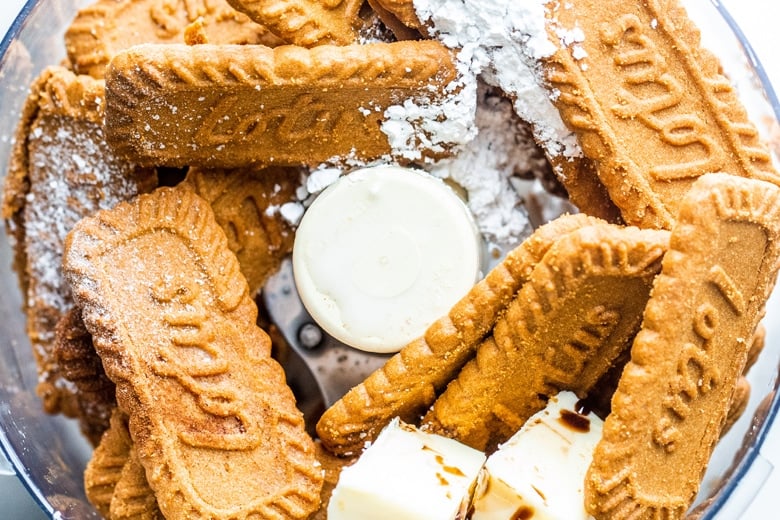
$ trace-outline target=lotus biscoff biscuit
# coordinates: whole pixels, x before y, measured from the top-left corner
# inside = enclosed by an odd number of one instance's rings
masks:
[[[545,407],[546,400],[564,389],[585,395],[628,346],[638,330],[644,308],[667,246],[668,232],[625,227],[602,223],[577,230],[560,237],[543,256],[495,326],[491,335],[476,348],[476,357],[464,366],[423,419],[423,425],[432,431],[457,439],[474,448],[491,452],[508,439],[535,413]]]
[[[291,254],[295,232],[294,226],[283,218],[280,208],[285,204],[297,202],[296,193],[302,173],[299,169],[278,167],[223,170],[206,170],[192,167],[181,186],[191,188],[199,196],[209,202],[218,223],[227,236],[229,248],[236,254],[243,274],[247,280],[251,294],[256,294],[271,274],[278,270],[284,257]]]
[[[87,464],[84,475],[84,484],[86,497],[99,513],[106,518],[110,518],[110,507],[115,488],[121,477],[122,471],[130,456],[130,449],[132,442],[128,431],[126,415],[115,408],[110,419],[110,426],[105,432]]]
[[[626,227],[665,228],[680,238],[686,195],[710,168],[770,181],[747,197],[758,201],[777,177],[766,150],[714,58],[700,48],[697,33],[676,0],[605,4],[592,0],[527,3],[442,0],[98,0],[81,10],[65,36],[70,73],[93,97],[80,103],[92,126],[38,123],[38,99],[79,109],[73,88],[58,86],[42,95],[36,86],[23,114],[4,205],[11,236],[37,246],[33,253],[17,247],[15,261],[26,299],[44,276],[25,272],[29,257],[42,258],[58,292],[73,283],[77,302],[58,322],[53,354],[39,359],[38,329],[30,329],[41,374],[40,393],[47,411],[79,414],[87,406],[98,413],[78,416],[94,443],[106,427],[105,412],[119,405],[123,432],[110,425],[85,473],[88,498],[106,518],[321,518],[338,475],[395,416],[490,451],[522,424],[526,415],[562,387],[609,402],[626,364],[626,380],[616,394],[614,422],[626,419],[626,392],[639,388],[629,350],[667,246],[660,248],[641,280],[603,281],[600,258],[615,259],[613,274],[631,276],[629,266],[644,237],[669,237],[668,232]],[[512,192],[534,227],[574,204],[581,214],[559,218],[533,234],[431,328],[323,414],[313,452],[292,398],[279,367],[269,360],[269,346],[248,303],[291,249],[296,223],[284,219],[276,206],[291,203],[304,210],[316,195],[317,173],[388,162],[441,173],[473,156],[473,174],[448,178],[470,202]],[[618,446],[636,458],[616,460],[615,437],[605,440],[592,465],[589,506],[597,519],[651,515],[680,518],[703,454],[666,460],[651,469],[635,444]],[[100,198],[107,173],[121,180],[140,171],[177,169],[176,187],[135,198],[154,187],[153,181],[120,198],[132,201],[106,212],[87,203],[68,247],[68,284],[62,277],[59,257],[41,246],[52,229],[70,229],[53,216],[24,222],[27,210],[69,207],[46,199],[46,187],[33,180],[31,160],[58,162],[44,182],[71,181],[84,157],[129,169],[95,168],[96,182],[66,195]],[[518,121],[531,128],[559,191],[540,179],[544,190],[521,196],[518,142],[504,164],[509,180],[496,189],[472,190],[504,144],[490,139],[432,141],[432,136],[467,135],[476,121],[481,138],[505,124],[466,113],[454,116],[451,101],[471,96],[472,79],[477,85],[477,112],[486,101],[478,93],[490,82],[492,96],[513,106]],[[701,393],[718,394],[708,419],[720,438],[744,411],[751,391],[745,374],[762,350],[763,335],[724,321],[735,353],[750,350],[738,376],[718,380],[702,377]],[[493,84],[540,36],[557,52],[536,62],[540,97],[566,126],[553,136],[579,143],[557,155],[540,136],[547,125],[517,108],[530,96],[510,82]],[[699,426],[677,425],[695,388],[663,375],[653,381],[681,391],[638,419],[649,425],[667,421],[652,440],[666,449]],[[752,293],[728,279],[729,257],[703,286],[707,295],[720,291],[734,308],[752,309]],[[750,263],[767,251],[750,226],[777,213],[771,204],[752,206],[746,245],[734,232],[735,249]],[[693,240],[692,272],[718,256],[720,244]],[[632,476],[609,490],[599,478],[631,465]],[[494,36],[509,28],[492,49],[481,40],[459,39],[459,30]],[[660,479],[675,487],[652,489],[667,503],[650,503],[642,489]],[[707,186],[725,200],[736,198],[727,178]],[[534,213],[536,201],[560,193],[569,200]],[[395,148],[407,125],[413,129],[406,151]],[[670,469],[682,464],[687,481],[676,484]],[[701,356],[688,359],[683,371],[699,371]],[[507,43],[513,60],[490,53]],[[667,344],[652,360],[666,367]],[[679,295],[668,289],[665,306],[676,305]],[[264,321],[262,328],[280,337],[277,324]],[[95,389],[109,390],[95,407]],[[546,332],[522,330],[531,321]],[[556,288],[577,295],[556,299]],[[709,314],[696,325],[707,333]],[[95,134],[108,146],[91,147]],[[363,33],[367,19],[378,32]],[[432,17],[427,7],[446,6]],[[437,124],[446,132],[425,133]]]
[[[288,166],[316,165],[328,161],[369,161],[392,156],[392,147],[381,127],[385,110],[409,100],[434,103],[447,97],[446,88],[459,77],[452,52],[436,41],[406,41],[389,43],[383,42],[342,46],[324,45],[310,49],[289,45],[279,47],[208,45],[139,45],[116,55],[106,73],[106,136],[118,153],[137,163],[179,167],[194,166],[224,168],[273,165]],[[427,146],[421,141],[419,154],[429,159],[449,155],[445,145]]]
[[[552,98],[563,120],[576,134],[585,155],[593,160],[598,177],[626,223],[643,227],[672,228],[683,196],[698,177],[708,172],[727,171],[733,174],[780,184],[780,177],[773,164],[769,150],[750,121],[730,82],[722,73],[719,60],[701,46],[699,32],[677,1],[652,0],[641,2],[628,0],[606,3],[595,0],[576,0],[551,5],[548,26],[551,41],[557,42],[559,49],[544,64],[551,89],[559,94]],[[583,34],[575,43],[565,34]]]
[[[87,76],[77,75],[62,67],[49,67],[41,72],[31,87],[16,134],[10,166],[4,186],[3,216],[14,241],[15,267],[19,276],[27,329],[39,371],[38,393],[47,412],[78,416],[81,412],[69,385],[63,383],[53,352],[56,324],[73,305],[70,292],[62,277],[59,265],[66,234],[80,218],[154,188],[158,182],[154,170],[137,166],[117,157],[106,143],[102,125],[105,92],[103,82]]]
[[[59,367],[62,379],[76,387],[74,395],[78,411],[75,415],[82,432],[93,445],[98,444],[104,432],[108,429],[112,413],[116,406],[115,385],[106,375],[99,357],[95,351],[91,336],[86,329],[81,318],[80,309],[74,307],[67,311],[58,322],[55,329],[55,338],[52,353],[55,365]]]
[[[586,479],[586,508],[596,518],[653,517],[682,518],[697,492],[711,454],[723,428],[748,356],[752,337],[776,279],[780,245],[780,188],[766,182],[721,173],[702,175],[682,201],[677,222],[671,233],[670,244],[644,314],[642,327],[633,344],[630,361],[624,369]]]
[[[76,73],[103,79],[108,63],[119,51],[141,43],[184,43],[186,28],[197,21],[207,42],[217,44],[259,44],[271,47],[285,43],[266,28],[230,7],[225,0],[195,0],[181,1],[145,0],[98,0],[79,11],[65,33],[64,41],[69,61]]]
[[[361,20],[358,16],[363,0],[331,0],[326,2],[317,0],[227,0],[235,9],[246,14],[255,21],[267,27],[286,42],[307,47],[324,44],[346,45],[353,43],[357,40]]]
[[[80,221],[67,238],[63,269],[108,376],[117,384],[117,405],[128,417],[131,437],[161,511],[166,518],[212,518],[232,514],[266,517],[279,510],[290,518],[305,518],[319,507],[322,473],[304,423],[280,365],[270,357],[270,338],[256,325],[257,311],[234,254],[227,248],[227,240],[207,202],[188,189],[163,188]]]
[[[158,508],[155,496],[147,481],[144,468],[141,464],[136,450],[131,443],[127,461],[121,471],[120,477],[115,486],[110,505],[110,520],[165,520]]]

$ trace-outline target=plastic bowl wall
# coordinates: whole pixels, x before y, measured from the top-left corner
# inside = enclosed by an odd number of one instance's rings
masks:
[[[73,422],[62,417],[46,415],[35,392],[36,370],[25,328],[17,279],[11,267],[12,251],[3,229],[0,247],[0,444],[21,481],[45,512],[55,518],[88,518],[99,517],[84,497],[82,473],[92,451]],[[767,331],[765,350],[749,374],[752,392],[747,411],[717,447],[705,476],[695,512],[705,518],[713,518],[715,513],[736,500],[733,491],[749,472],[757,487],[771,468],[760,456],[759,448],[778,409],[778,363],[780,356],[780,301],[776,290],[764,321]],[[14,131],[29,85],[44,66],[61,63],[64,56],[63,33],[78,9],[93,0],[40,0],[28,3],[0,46],[0,171],[3,175],[11,152]],[[759,65],[753,61],[744,37],[720,8],[699,0],[689,0],[697,8],[691,13],[705,32],[705,43],[728,61],[736,61],[738,72],[733,77],[754,118],[765,116],[776,117],[776,99]]]

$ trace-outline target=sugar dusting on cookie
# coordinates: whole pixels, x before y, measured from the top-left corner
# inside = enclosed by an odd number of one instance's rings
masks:
[[[381,127],[396,155],[414,161],[420,161],[419,144],[424,143],[426,148],[456,151],[451,158],[428,162],[422,166],[435,175],[453,180],[466,189],[468,202],[484,238],[500,247],[516,244],[531,231],[521,194],[510,185],[510,179],[517,170],[529,171],[537,167],[527,163],[534,142],[517,131],[518,122],[507,103],[494,96],[488,101],[484,100],[485,83],[498,88],[512,98],[515,114],[532,126],[533,136],[549,156],[576,157],[582,155],[576,136],[566,128],[543,83],[540,61],[554,52],[556,46],[549,40],[545,27],[545,6],[541,1],[519,3],[501,0],[487,6],[472,0],[415,0],[414,5],[419,19],[429,26],[431,34],[449,48],[459,49],[456,61],[459,79],[447,87],[458,91],[428,104],[410,100],[388,108]],[[577,44],[582,37],[562,35]]]
[[[565,126],[542,81],[541,60],[555,53],[555,45],[547,38],[545,2],[541,0],[519,2],[512,0],[497,0],[488,5],[476,0],[415,0],[414,5],[419,19],[430,26],[432,35],[451,48],[471,49],[472,70],[479,74],[489,84],[499,87],[514,99],[514,107],[518,114],[533,125],[536,139],[541,143],[550,156],[579,157],[581,153],[576,137]]]
[[[476,107],[476,76],[472,67],[470,53],[465,48],[455,56],[455,66],[458,73],[457,78],[444,87],[444,97],[440,92],[432,90],[430,96],[404,100],[402,104],[392,105],[385,110],[381,128],[387,137],[389,144],[393,151],[392,155],[413,161],[423,159],[422,150],[429,150],[439,154],[445,154],[449,151],[456,151],[471,141],[476,135],[476,128],[474,123]]]
[[[436,161],[424,162],[418,166],[437,177],[450,180],[464,190],[467,204],[480,231],[489,245],[506,251],[518,244],[531,233],[531,226],[524,202],[527,194],[514,182],[520,179],[543,177],[548,164],[543,152],[535,142],[529,126],[513,110],[511,101],[498,90],[477,79],[469,93],[475,105],[474,113],[469,115],[463,110],[453,118],[448,110],[446,118],[422,118],[429,125],[438,125],[440,132],[423,132],[427,135],[444,136],[446,131],[455,142],[458,129],[462,131],[461,143],[456,154]],[[302,209],[309,204],[313,197],[338,179],[340,175],[364,166],[365,161],[347,161],[336,157],[331,163],[324,163],[310,171],[298,194]],[[406,138],[413,139],[418,128],[403,118],[402,114],[410,115],[413,111],[396,105],[387,111],[398,110],[399,120],[386,121],[382,128],[387,132],[397,128],[399,142],[404,143]],[[406,106],[420,112],[427,110],[410,103]],[[370,164],[393,162],[390,156]]]
[[[32,188],[26,197],[25,218],[26,245],[29,262],[28,268],[31,279],[36,280],[35,293],[28,296],[33,300],[56,309],[67,309],[70,305],[70,296],[65,294],[60,270],[62,247],[65,237],[79,219],[99,209],[111,207],[121,200],[125,200],[139,192],[134,165],[114,160],[102,138],[102,132],[98,125],[88,122],[63,121],[55,119],[41,121],[32,129],[29,142]],[[45,336],[53,335],[53,329],[40,332]]]

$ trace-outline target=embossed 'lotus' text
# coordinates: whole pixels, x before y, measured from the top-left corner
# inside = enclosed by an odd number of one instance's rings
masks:
[[[651,37],[647,33],[648,27],[634,14],[625,14],[612,23],[604,23],[601,32],[601,41],[614,51],[613,60],[617,77],[622,78],[623,85],[620,91],[619,102],[610,108],[613,113],[622,119],[635,119],[658,134],[661,141],[670,146],[681,148],[698,147],[701,151],[699,160],[654,166],[649,170],[653,179],[671,181],[698,177],[703,171],[719,171],[724,163],[724,158],[716,139],[710,134],[708,125],[697,113],[684,112],[682,106],[685,90],[680,80],[671,73],[666,60]]]
[[[257,112],[239,113],[237,107],[241,106],[241,97],[237,95],[220,98],[212,108],[210,114],[194,135],[194,143],[200,147],[213,147],[228,144],[235,144],[239,141],[257,141],[266,140],[269,133],[279,144],[292,144],[312,139],[317,136],[337,134],[344,128],[352,125],[359,115],[350,110],[338,110],[311,94],[306,93],[297,96],[290,106],[264,109],[262,106]]]
[[[668,453],[674,452],[682,435],[679,425],[689,416],[695,408],[694,404],[697,399],[709,393],[721,383],[722,376],[717,364],[710,355],[710,346],[718,331],[721,320],[720,313],[712,302],[704,302],[696,308],[691,326],[696,338],[701,340],[697,343],[685,343],[682,347],[677,361],[676,372],[669,388],[669,392],[663,401],[663,415],[654,428],[652,439]],[[707,282],[716,288],[718,293],[729,306],[733,313],[738,316],[744,313],[746,304],[744,296],[733,279],[725,271],[721,266],[715,265],[709,270]]]
[[[584,364],[595,353],[602,349],[621,321],[620,311],[608,309],[602,305],[597,305],[586,312],[583,324],[564,345],[550,347],[545,353],[544,358],[545,362],[551,369],[545,373],[545,383],[556,389],[563,388],[572,388],[582,373]]]

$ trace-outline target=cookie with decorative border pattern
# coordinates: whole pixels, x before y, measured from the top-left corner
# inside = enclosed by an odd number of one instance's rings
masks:
[[[363,382],[352,389],[324,413],[317,424],[317,432],[324,446],[337,454],[359,453],[396,415],[406,422],[415,423],[467,361],[472,358],[477,346],[492,329],[506,307],[529,278],[534,267],[558,238],[578,229],[602,221],[582,214],[562,216],[540,227],[518,247],[508,253],[505,258],[467,293],[449,312],[431,325],[424,335],[408,344]]]
[[[130,449],[132,442],[128,431],[127,416],[118,409],[114,409],[110,419],[109,427],[104,433],[87,464],[84,474],[84,486],[87,499],[103,517],[110,518],[110,507],[115,488],[121,477],[122,471],[130,456]]]
[[[324,44],[347,45],[357,42],[361,20],[358,15],[364,0],[226,0],[230,5],[259,23],[266,26],[286,42],[307,47]]]
[[[138,163],[169,166],[236,167],[277,165],[299,166],[339,160],[366,161],[393,156],[390,139],[383,128],[387,108],[402,107],[405,102],[428,106],[442,103],[454,95],[460,76],[451,51],[436,41],[407,41],[343,46],[324,45],[309,49],[290,45],[278,47],[223,45],[140,45],[116,55],[106,74],[106,136],[118,153]],[[418,154],[425,160],[449,156],[452,144],[438,141],[409,121],[410,130],[419,132]]]
[[[64,40],[68,58],[75,72],[103,79],[107,65],[118,52],[134,45],[145,43],[185,43],[185,32],[191,24],[197,23],[202,35],[211,44],[259,44],[273,47],[285,43],[266,28],[230,7],[225,0],[98,0],[92,4],[80,9],[65,33]]]
[[[62,67],[49,67],[42,71],[31,86],[16,132],[9,170],[3,188],[3,213],[7,232],[13,240],[14,262],[22,292],[27,331],[38,367],[39,381],[37,391],[46,412],[77,416],[81,413],[71,385],[63,381],[53,352],[56,324],[73,305],[70,291],[59,270],[66,233],[83,217],[154,188],[157,184],[156,173],[150,168],[141,168],[117,156],[106,142],[102,124],[105,106],[103,81],[76,74]]]
[[[646,230],[603,223],[571,232],[557,240],[534,268],[530,276],[496,324],[491,335],[476,348],[476,357],[467,364],[434,403],[421,424],[429,430],[456,439],[472,447],[490,452],[507,440],[535,413],[545,407],[547,399],[566,389],[583,396],[605,374],[622,352],[628,348],[641,323],[642,314],[667,246],[669,232],[658,230]]]
[[[197,195],[209,202],[218,223],[227,236],[229,248],[236,254],[243,274],[246,278],[252,294],[256,294],[271,274],[278,270],[284,257],[291,253],[294,239],[294,226],[283,218],[280,208],[285,204],[297,203],[296,188],[300,185],[301,169],[276,167],[221,170],[192,168],[188,171],[182,187],[191,187]]]
[[[719,173],[700,176],[683,200],[663,263],[644,314],[642,327],[633,344],[630,361],[624,369],[612,401],[612,411],[605,421],[602,438],[597,446],[586,479],[586,509],[597,518],[635,518],[644,517],[683,518],[698,490],[709,458],[719,438],[745,365],[753,335],[777,276],[780,253],[780,188],[767,182]]]
[[[116,383],[118,407],[128,415],[130,434],[161,511],[166,518],[272,517],[305,518],[318,508],[323,475],[314,448],[281,367],[270,355],[270,339],[256,324],[257,312],[246,282],[208,203],[188,189],[162,188],[80,221],[66,241],[63,269],[108,376]]]
[[[705,173],[723,171],[780,185],[780,177],[773,164],[769,150],[750,121],[730,82],[722,73],[718,58],[700,46],[699,32],[676,0],[623,1],[606,3],[595,0],[575,0],[551,5],[547,26],[550,39],[559,45],[556,53],[543,61],[550,89],[557,94],[552,98],[563,120],[576,134],[585,155],[594,161],[598,177],[626,223],[637,226],[670,229],[674,224],[682,199],[695,180]]]

